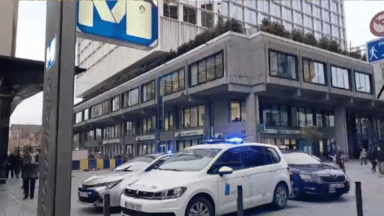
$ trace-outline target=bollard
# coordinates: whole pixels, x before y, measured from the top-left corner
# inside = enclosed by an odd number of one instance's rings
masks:
[[[110,216],[110,194],[106,193],[108,194],[104,194],[103,210],[103,215],[106,216]]]
[[[357,216],[363,216],[363,212],[362,195],[361,186],[361,182],[355,182],[355,186],[356,186],[355,190],[356,198]]]
[[[237,202],[237,215],[240,216],[244,216],[243,201],[243,192],[242,187],[243,186],[239,185],[237,187],[237,195],[238,193]]]

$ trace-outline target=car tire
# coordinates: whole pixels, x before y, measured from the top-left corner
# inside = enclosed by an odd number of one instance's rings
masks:
[[[288,189],[288,188],[285,184],[281,183],[279,183],[276,187],[274,191],[273,201],[272,202],[272,206],[276,209],[282,209],[286,207],[287,202],[289,194]]]
[[[297,199],[300,195],[300,193],[298,185],[295,181],[291,181],[291,185],[292,189],[291,193],[289,194],[289,198],[292,199]]]
[[[195,216],[199,215],[208,216],[214,216],[214,212],[212,204],[205,198],[201,196],[197,196],[190,201],[186,209],[185,216]]]

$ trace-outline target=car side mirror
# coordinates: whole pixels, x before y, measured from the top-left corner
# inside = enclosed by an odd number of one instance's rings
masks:
[[[226,174],[230,174],[233,173],[233,169],[227,166],[224,166],[220,168],[218,172],[221,177]]]

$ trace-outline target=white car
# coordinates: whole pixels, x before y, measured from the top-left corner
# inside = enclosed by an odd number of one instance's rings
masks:
[[[96,175],[89,178],[81,185],[78,188],[78,202],[90,206],[103,207],[103,199],[105,192],[110,194],[110,207],[116,207],[120,206],[120,199],[122,194],[125,187],[125,181],[131,177],[135,175],[140,175],[159,165],[172,156],[168,154],[151,154],[140,157],[136,158],[118,166],[113,172],[103,175]]]
[[[278,148],[271,145],[252,143],[224,143],[215,144],[204,144],[195,146],[182,150],[166,161],[156,169],[137,177],[131,178],[121,198],[122,215],[127,216],[149,213],[157,213],[161,215],[191,216],[196,215],[212,216],[225,214],[237,211],[237,186],[241,185],[243,192],[243,201],[244,209],[266,204],[272,204],[278,209],[285,208],[290,190],[290,180],[287,164]]]

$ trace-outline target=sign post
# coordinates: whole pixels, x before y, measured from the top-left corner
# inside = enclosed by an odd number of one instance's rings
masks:
[[[43,115],[43,130],[42,149],[40,157],[40,176],[39,181],[38,216],[65,216],[70,215],[71,187],[71,178],[72,142],[74,80],[75,64],[76,18],[76,2],[70,1],[47,1],[46,45],[46,64],[44,78]]]

